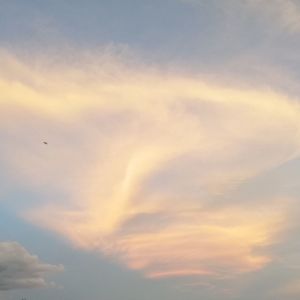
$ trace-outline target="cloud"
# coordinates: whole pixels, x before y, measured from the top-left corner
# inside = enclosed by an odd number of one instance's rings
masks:
[[[238,199],[233,198],[233,192],[249,181],[300,155],[300,108],[297,100],[270,90],[244,89],[209,81],[200,76],[186,76],[143,66],[127,65],[120,60],[92,53],[88,58],[79,58],[74,61],[53,63],[36,59],[35,66],[4,51],[1,57],[0,85],[2,92],[0,97],[1,115],[0,135],[4,145],[1,149],[2,163],[12,183],[25,187],[40,197],[41,201],[27,204],[28,210],[19,212],[29,221],[63,235],[79,248],[99,252],[151,278],[183,277],[225,278],[260,269],[273,260],[272,253],[263,250],[275,241],[277,232],[283,229],[291,203],[284,198],[270,197],[263,198],[253,190],[251,200],[244,201],[243,195]]]
[[[249,16],[256,19],[256,21],[261,22],[261,25],[266,25],[269,27],[275,28],[281,32],[292,34],[298,34],[300,30],[300,6],[298,0],[244,0],[240,1],[234,0],[228,0],[224,1],[212,1],[212,4],[221,9],[222,13],[228,16],[236,18],[239,22],[243,23]],[[198,0],[180,0],[183,2],[201,6],[206,1]]]
[[[282,286],[278,288],[274,294],[280,295],[282,297],[288,297],[288,299],[298,299],[300,295],[300,286],[299,288],[300,281],[298,280],[291,280],[293,281],[289,282]]]
[[[292,0],[274,0],[270,1],[264,0],[249,0],[245,2],[249,8],[253,8],[263,15],[269,22],[276,23],[285,31],[292,33],[299,33],[300,29],[300,7],[299,2]]]
[[[26,249],[16,242],[0,242],[0,291],[13,290],[17,289],[32,288],[39,288],[48,286],[45,276],[49,274],[62,271],[63,267],[60,265],[53,265],[44,263],[39,260],[37,256],[30,254]]]

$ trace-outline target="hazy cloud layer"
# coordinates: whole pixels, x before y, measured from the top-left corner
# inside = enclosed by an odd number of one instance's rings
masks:
[[[45,276],[49,274],[62,271],[63,268],[60,264],[59,266],[43,263],[45,262],[40,261],[38,257],[29,253],[26,249],[19,244],[15,242],[0,242],[0,291],[13,290],[17,289],[32,288],[39,288],[48,286]]]
[[[255,187],[243,194],[243,187],[249,183],[300,155],[300,108],[297,100],[270,90],[243,89],[205,80],[199,76],[190,77],[139,66],[128,66],[113,58],[94,53],[87,58],[78,58],[75,63],[57,64],[42,60],[27,63],[4,51],[0,58],[1,115],[0,134],[4,145],[1,149],[2,162],[13,183],[28,187],[40,197],[40,203],[31,203],[27,212],[20,212],[27,220],[63,235],[78,247],[98,251],[152,278],[177,277],[215,278],[222,279],[261,269],[274,259],[270,246],[281,241],[279,233],[285,230],[294,203],[290,197],[259,194]]]

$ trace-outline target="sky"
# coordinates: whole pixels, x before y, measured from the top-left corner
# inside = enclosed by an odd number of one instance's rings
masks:
[[[300,193],[300,1],[293,0],[0,0],[0,300],[26,299],[31,300],[79,300],[83,299],[128,300],[200,300],[278,300],[295,300],[300,298],[300,209],[298,204]]]

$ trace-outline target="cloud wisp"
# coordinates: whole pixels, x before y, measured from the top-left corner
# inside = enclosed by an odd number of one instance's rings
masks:
[[[298,0],[244,0],[240,1],[234,0],[227,0],[222,2],[218,1],[212,1],[212,4],[219,8],[222,8],[222,11],[228,13],[232,17],[238,18],[241,22],[245,16],[252,16],[258,21],[278,31],[283,32],[290,34],[298,34],[300,31],[300,6]],[[198,0],[180,0],[183,2],[197,5],[201,6],[206,1]]]
[[[277,24],[283,29],[281,30],[294,34],[300,33],[300,6],[298,1],[292,0],[274,0],[270,1],[262,0],[250,0],[245,2],[248,8],[254,9],[270,22]]]
[[[0,291],[4,291],[20,289],[35,288],[47,287],[49,285],[45,277],[50,274],[63,271],[63,266],[59,265],[53,265],[42,262],[37,256],[31,254],[17,242],[0,242]]]
[[[31,203],[26,211],[19,212],[28,220],[40,226],[53,230],[69,239],[75,245],[83,249],[97,251],[151,278],[180,277],[200,277],[225,278],[260,269],[272,260],[272,254],[262,250],[272,243],[287,217],[290,202],[275,198],[262,198],[253,191],[252,201],[231,198],[232,192],[248,181],[300,155],[300,107],[296,100],[269,90],[247,90],[206,81],[199,76],[189,77],[141,67],[126,67],[122,63],[96,55],[90,57],[91,61],[77,61],[77,66],[37,64],[35,68],[5,52],[1,57],[0,85],[2,92],[0,99],[1,113],[0,134],[5,143],[1,150],[2,163],[9,172],[11,181],[28,187],[42,198],[40,203]],[[48,145],[41,144],[46,138]]]

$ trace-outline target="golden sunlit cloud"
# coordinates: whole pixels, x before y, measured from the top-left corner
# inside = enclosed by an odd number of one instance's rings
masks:
[[[296,100],[269,90],[244,90],[205,81],[199,76],[187,76],[139,67],[128,67],[112,58],[104,61],[95,55],[90,62],[80,61],[74,66],[56,64],[46,67],[47,63],[39,61],[35,67],[3,51],[0,60],[0,103],[1,111],[0,132],[6,142],[0,153],[11,179],[30,188],[41,197],[40,203],[32,202],[29,210],[20,212],[27,220],[63,235],[75,245],[83,249],[97,251],[151,278],[180,277],[186,276],[225,277],[260,269],[273,258],[261,249],[271,244],[286,216],[287,202],[276,199],[260,199],[253,190],[253,203],[231,200],[233,191],[249,180],[300,155],[300,107]],[[45,139],[49,145],[42,144]]]

